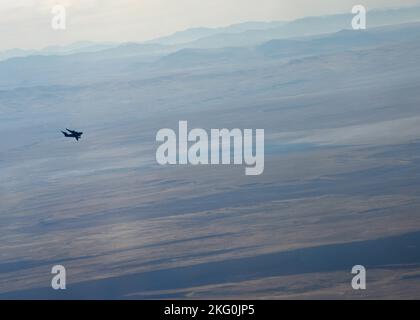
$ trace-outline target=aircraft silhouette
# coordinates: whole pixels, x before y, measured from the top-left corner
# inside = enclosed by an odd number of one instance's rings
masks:
[[[64,132],[66,131],[61,131],[65,137],[75,138],[77,141],[82,138],[81,137],[83,133],[84,132],[79,132],[71,130],[66,128],[66,130],[70,133]]]

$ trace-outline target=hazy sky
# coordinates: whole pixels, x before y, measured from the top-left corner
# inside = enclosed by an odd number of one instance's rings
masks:
[[[171,33],[191,27],[206,26],[210,27],[221,26],[247,21],[289,20],[304,16],[328,14],[340,12],[350,12],[352,6],[356,4],[363,4],[369,9],[381,7],[394,7],[408,5],[419,4],[420,0],[0,0],[0,50],[14,48],[39,48],[51,45],[67,44],[72,42],[88,40],[93,41],[112,41],[118,42],[146,40]],[[51,9],[56,4],[67,6],[67,29],[63,31],[52,30],[51,25],[52,14]]]

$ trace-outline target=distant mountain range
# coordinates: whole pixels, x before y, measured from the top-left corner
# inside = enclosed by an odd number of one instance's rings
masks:
[[[308,17],[288,22],[283,21],[263,22],[247,22],[219,28],[193,28],[178,32],[171,35],[142,43],[126,43],[122,44],[112,43],[78,42],[68,46],[58,46],[50,47],[40,50],[30,50],[14,49],[0,52],[0,61],[16,57],[21,57],[35,55],[64,55],[86,53],[96,53],[100,52],[103,57],[118,54],[130,56],[134,54],[144,56],[152,54],[169,54],[186,48],[207,49],[211,48],[240,47],[255,46],[276,39],[286,39],[328,34],[351,28],[352,13],[313,17]],[[414,22],[420,21],[420,6],[381,10],[373,10],[368,13],[368,28]]]
[[[260,44],[246,47],[204,48],[184,48],[176,46],[166,46],[158,44],[128,44],[96,52],[90,52],[62,55],[37,55],[15,58],[0,62],[0,88],[29,87],[61,82],[70,85],[77,85],[109,81],[114,77],[124,75],[128,78],[134,78],[150,72],[158,74],[164,73],[171,69],[179,69],[184,71],[189,68],[234,66],[233,65],[246,65],[254,63],[266,63],[271,60],[282,59],[293,60],[302,58],[336,54],[342,52],[355,52],[372,48],[380,50],[401,45],[417,44],[420,37],[420,23],[413,23],[373,28],[366,30],[342,30],[335,33],[287,39],[274,39]]]
[[[255,46],[245,47],[233,47],[204,49],[200,48],[186,48],[160,58],[156,63],[160,66],[165,66],[166,68],[205,65],[227,63],[232,64],[261,59],[295,58],[299,58],[307,56],[317,56],[327,54],[333,54],[350,50],[357,50],[373,48],[390,45],[398,45],[399,43],[416,42],[420,37],[420,23],[414,23],[397,25],[373,28],[365,30],[343,30],[330,34],[287,39],[274,39]]]
[[[253,30],[261,30],[259,31],[267,30],[284,26],[288,22],[277,21],[272,22],[247,22],[233,25],[225,27],[215,28],[193,28],[182,31],[177,32],[169,36],[160,38],[150,41],[152,43],[157,43],[167,45],[173,45],[186,44],[204,38],[214,36],[220,34],[237,34],[248,31]]]
[[[342,30],[351,29],[351,23],[353,16],[350,12],[349,14],[343,14],[314,17],[307,17],[286,23],[282,23],[276,27],[258,30],[254,29],[245,30],[239,33],[225,33],[221,32],[213,35],[200,38],[188,44],[188,47],[201,48],[219,48],[229,46],[245,46],[256,45],[274,39],[280,39],[302,37],[320,34],[324,34],[336,32]],[[368,28],[412,22],[420,21],[420,7],[415,7],[386,10],[373,10],[369,12],[367,20]]]
[[[85,52],[95,52],[119,46],[121,44],[115,43],[106,43],[84,42],[77,42],[70,45],[64,46],[52,46],[39,50],[12,49],[0,52],[0,61],[16,57],[23,57],[33,55],[65,55],[78,53]]]

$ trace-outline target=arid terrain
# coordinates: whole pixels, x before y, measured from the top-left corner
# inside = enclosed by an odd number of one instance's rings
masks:
[[[147,55],[143,46],[130,45],[101,51],[60,56],[27,56],[0,61],[0,298],[80,298],[93,299],[210,298],[303,299],[420,298],[420,24],[410,23],[359,31],[347,30],[291,40],[277,40],[244,46],[216,48],[194,48],[152,47]],[[162,128],[177,128],[179,120],[188,120],[190,128],[260,128],[265,130],[265,170],[262,176],[245,176],[243,166],[161,166],[156,163],[156,132]],[[67,291],[51,291],[51,267],[59,263],[67,269]],[[354,291],[351,286],[353,265],[364,265],[367,270],[367,291]],[[67,127],[85,131],[81,142],[64,138],[59,131]]]

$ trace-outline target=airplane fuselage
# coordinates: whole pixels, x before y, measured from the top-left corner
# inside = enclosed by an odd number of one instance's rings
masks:
[[[61,131],[65,137],[71,138],[75,138],[77,142],[80,139],[83,134],[83,132],[78,132],[73,130],[67,129],[65,129],[69,132]]]

